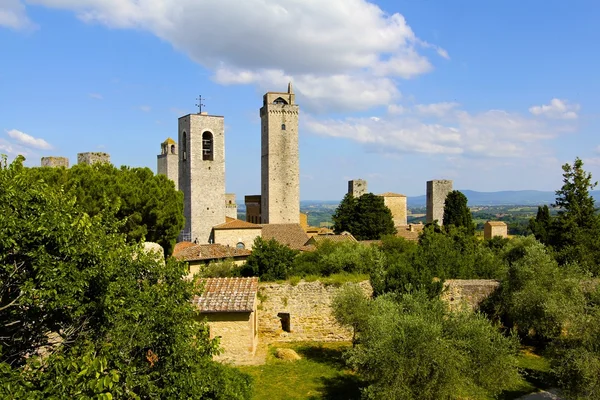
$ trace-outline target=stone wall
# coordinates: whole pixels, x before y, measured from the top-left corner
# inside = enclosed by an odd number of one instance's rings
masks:
[[[225,209],[226,217],[232,218],[234,219],[238,219],[238,211],[235,193],[226,193],[225,196]]]
[[[157,174],[167,176],[167,178],[174,182],[175,188],[177,191],[179,187],[178,172],[179,174],[178,158],[177,154],[166,153],[164,154],[157,155]]]
[[[384,203],[391,211],[394,224],[394,226],[403,226],[407,225],[407,197],[399,195],[389,196],[383,195]]]
[[[249,222],[257,224],[261,224],[261,195],[245,195],[246,217],[246,222]]]
[[[102,152],[88,152],[84,153],[77,153],[77,163],[82,164],[91,165],[97,163],[110,163],[110,155],[106,153]]]
[[[447,280],[444,282],[445,290],[442,294],[441,299],[449,304],[450,310],[456,310],[465,307],[471,310],[476,310],[483,300],[484,300],[497,290],[500,285],[500,282],[496,280]]]
[[[325,285],[320,282],[306,282],[302,281],[295,285],[288,283],[260,283],[259,287],[258,324],[261,341],[265,342],[288,341],[347,341],[352,339],[351,331],[338,325],[331,313],[330,305],[333,297],[339,288],[332,285]],[[369,296],[373,293],[369,281],[359,283],[364,290]],[[284,331],[282,318],[286,318],[285,314],[289,314],[289,332]]]
[[[445,200],[449,192],[452,191],[453,185],[453,180],[434,180],[430,181],[427,181],[426,194],[426,223],[431,223],[437,219],[439,225],[443,225],[443,217]]]
[[[245,249],[251,250],[256,237],[261,236],[262,229],[259,225],[256,229],[214,229],[214,243],[226,245],[233,247],[236,247],[238,243],[243,243]]]
[[[229,312],[227,313],[208,313],[200,315],[202,319],[206,318],[209,326],[211,338],[220,337],[220,344],[223,350],[222,353],[214,357],[215,360],[223,362],[230,362],[236,364],[242,364],[251,360],[255,353],[258,342],[258,333],[256,329],[256,312]]]
[[[56,157],[51,156],[47,157],[42,157],[41,160],[41,166],[44,167],[60,167],[69,168],[69,159],[66,157]]]

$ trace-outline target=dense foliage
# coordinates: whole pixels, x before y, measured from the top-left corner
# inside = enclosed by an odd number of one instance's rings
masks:
[[[70,193],[76,198],[78,207],[91,216],[101,215],[107,204],[115,206],[117,218],[126,222],[118,228],[132,242],[143,240],[159,243],[165,250],[165,254],[171,254],[176,239],[184,225],[183,208],[183,194],[175,189],[174,184],[165,175],[156,175],[148,168],[115,167],[110,164],[98,163],[93,165],[75,165],[69,169],[59,168],[32,168],[30,173],[54,187],[61,188]]]
[[[252,252],[243,268],[241,272],[243,276],[257,276],[266,281],[285,279],[289,276],[295,256],[298,252],[289,248],[288,246],[281,244],[274,239],[266,240],[259,236],[254,240]]]
[[[380,239],[382,236],[396,233],[396,229],[393,221],[391,212],[388,207],[384,205],[384,199],[371,193],[367,193],[355,199],[351,194],[346,194],[344,198],[336,210],[332,218],[334,224],[333,228],[336,233],[340,233],[346,231],[350,232],[357,240],[373,240]]]
[[[449,192],[445,201],[443,218],[444,226],[448,227],[452,226],[457,227],[463,227],[468,234],[473,234],[475,227],[472,221],[471,212],[467,205],[467,197],[461,192],[457,190]]]
[[[336,316],[345,316],[338,321],[346,325],[354,325],[358,331],[357,344],[348,352],[347,359],[368,385],[363,393],[363,397],[369,399],[455,399],[486,395],[495,395],[512,386],[518,379],[516,360],[517,341],[510,337],[504,337],[483,315],[467,312],[447,312],[444,304],[438,299],[429,299],[425,294],[417,292],[410,294],[381,296],[371,301],[358,312],[349,316],[337,311]],[[348,303],[347,299],[337,299],[333,301],[338,308]],[[347,296],[351,292],[341,291],[339,297]],[[347,322],[347,316],[355,320]]]
[[[218,341],[210,339],[207,327],[191,303],[192,296],[200,291],[198,286],[181,278],[186,274],[186,266],[169,258],[165,264],[163,257],[145,253],[140,244],[128,244],[121,223],[109,203],[101,207],[95,217],[81,211],[79,202],[72,194],[41,181],[18,160],[0,172],[0,397],[20,399],[69,398],[175,398],[246,399],[250,397],[250,379],[235,370],[212,361],[212,354],[218,351]]]

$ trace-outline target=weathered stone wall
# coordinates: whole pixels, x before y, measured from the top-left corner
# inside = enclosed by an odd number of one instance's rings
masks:
[[[256,237],[261,236],[262,228],[258,227],[255,229],[214,229],[214,242],[218,244],[229,245],[227,246],[236,247],[238,243],[243,243],[246,249],[251,250],[253,245],[254,240]]]
[[[69,168],[69,159],[66,157],[56,157],[51,156],[47,157],[42,157],[41,160],[41,166],[44,167],[60,167]]]
[[[260,283],[259,288],[258,324],[261,341],[271,342],[276,341],[344,341],[351,340],[352,336],[351,331],[337,324],[331,312],[330,304],[335,294],[339,288],[332,285],[327,286],[319,282],[306,282],[302,281],[295,285],[288,283],[279,284],[275,283]],[[290,332],[285,332],[282,328],[282,322],[279,313],[289,313],[290,321]],[[359,283],[369,296],[373,293],[369,281]]]
[[[165,153],[163,154],[157,155],[157,174],[165,175],[169,179],[174,182],[176,191],[179,187],[179,181],[178,177],[179,171],[178,159],[178,155],[173,153]]]
[[[225,222],[225,150],[224,117],[208,115],[204,114],[191,114],[179,118],[179,149],[179,188],[184,194],[184,214],[186,221],[184,236],[190,241],[196,241],[201,244],[211,243],[212,237],[212,227]],[[213,141],[213,160],[203,160],[202,136],[204,132],[211,132]]]
[[[214,357],[215,360],[223,362],[230,362],[236,364],[242,364],[251,360],[255,353],[258,342],[258,332],[256,329],[256,312],[248,313],[239,312],[239,313],[230,312],[228,313],[210,313],[202,314],[201,319],[206,318],[209,326],[211,338],[220,337],[220,344],[223,350],[222,353]]]
[[[447,280],[444,282],[445,290],[441,296],[442,300],[448,303],[451,310],[456,310],[465,307],[471,310],[477,309],[481,302],[484,300],[497,290],[500,285],[500,282],[496,280]]]
[[[363,194],[367,193],[367,180],[358,179],[356,180],[352,180],[348,181],[348,194],[351,194],[354,198],[358,198],[362,196]]]
[[[443,217],[445,200],[448,193],[452,190],[453,184],[453,180],[433,180],[431,181],[427,181],[426,196],[426,223],[431,223],[435,220],[437,220],[439,225],[443,225]]]
[[[88,152],[84,153],[77,153],[77,160],[78,164],[82,164],[91,165],[97,163],[110,163],[110,155],[106,153],[102,152]]]
[[[404,196],[383,196],[384,204],[391,210],[394,226],[402,226],[407,225],[407,198]]]
[[[278,93],[270,92],[264,95],[263,106],[260,110],[261,126],[261,213],[262,223],[274,224],[299,223],[299,215],[300,211],[299,202],[299,167],[298,134],[299,106],[294,103],[295,97],[290,88],[287,93]],[[287,104],[282,103],[276,104],[276,100],[282,98]]]
[[[484,226],[484,239],[491,239],[496,236],[500,236],[500,237],[504,238],[508,237],[508,228],[506,224],[493,225],[493,224],[486,223]]]

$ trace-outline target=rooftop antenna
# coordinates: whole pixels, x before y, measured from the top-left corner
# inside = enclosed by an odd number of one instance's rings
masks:
[[[202,107],[206,107],[205,106],[202,102],[204,100],[206,100],[207,99],[203,99],[201,95],[200,94],[197,100],[198,102],[196,105],[199,109],[198,115],[202,113]]]

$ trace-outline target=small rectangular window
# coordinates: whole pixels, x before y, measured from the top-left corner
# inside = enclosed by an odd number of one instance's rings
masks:
[[[291,321],[290,314],[288,313],[279,313],[276,315],[280,318],[282,330],[285,332],[291,332]]]

